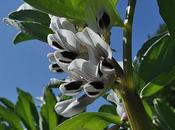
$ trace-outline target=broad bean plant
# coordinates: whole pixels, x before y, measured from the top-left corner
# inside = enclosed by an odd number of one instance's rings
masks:
[[[49,84],[45,88],[43,96],[37,98],[38,102],[36,103],[32,95],[17,87],[18,97],[18,101],[14,103],[3,97],[0,98],[0,129],[5,130],[85,130],[175,130],[175,97],[175,62],[174,58],[175,54],[175,1],[171,0],[157,0],[159,8],[160,15],[163,19],[165,23],[156,34],[147,40],[140,49],[134,59],[132,57],[132,31],[136,4],[138,0],[127,0],[128,4],[126,8],[126,18],[122,19],[116,9],[119,0],[24,0],[24,3],[15,11],[9,14],[4,20],[4,22],[17,28],[19,32],[13,41],[15,45],[24,41],[36,39],[45,43],[54,50],[47,55],[47,57],[50,63],[49,68],[52,73],[66,73],[67,77],[63,78],[54,77],[48,80]],[[113,55],[113,49],[111,49],[111,44],[115,44],[110,41],[111,31],[112,27],[117,27],[123,30],[123,55],[123,61],[119,62]],[[98,112],[87,112],[87,106],[92,104],[99,96],[106,100],[99,109]],[[60,94],[55,96],[53,89],[58,90]]]

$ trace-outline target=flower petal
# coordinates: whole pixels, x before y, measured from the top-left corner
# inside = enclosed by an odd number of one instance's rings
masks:
[[[54,64],[49,65],[49,67],[50,71],[55,72],[63,72],[63,71],[60,66],[56,63]]]
[[[115,72],[114,66],[111,64],[105,59],[103,60],[101,60],[100,63],[100,69],[102,73],[107,74],[114,74]]]
[[[96,65],[90,64],[92,63],[83,59],[76,59],[72,61],[68,68],[68,69],[70,72],[71,73],[75,73],[79,75],[85,79],[85,80],[89,81],[93,81],[98,79],[96,75],[97,67]]]
[[[63,111],[60,113],[58,113],[65,117],[71,117],[80,113],[81,112],[82,112],[86,109],[87,105],[91,104],[96,98],[91,98],[85,95],[82,96],[78,99],[69,104],[67,108]]]
[[[72,81],[72,82],[61,84],[59,88],[60,92],[64,94],[64,95],[71,96],[77,95],[81,90],[81,87],[83,83],[82,81]]]
[[[71,51],[78,52],[79,52],[80,43],[75,34],[72,32],[68,30],[63,29],[59,29],[59,31],[58,29],[56,33],[58,33],[56,34],[60,36],[61,40],[64,44],[65,48]]]
[[[54,63],[56,63],[56,59],[55,58],[54,53],[49,53],[48,52],[47,57],[49,60],[49,62]]]
[[[54,31],[56,32],[58,29],[64,29],[69,30],[75,33],[76,31],[74,25],[71,23],[65,18],[61,17],[51,16],[51,21],[50,28]]]
[[[90,45],[91,47],[92,48],[96,50],[96,55],[100,56],[101,57],[105,57],[105,58],[107,57],[111,59],[112,57],[112,51],[109,45],[96,33],[92,30],[90,28],[86,27],[83,31],[84,32],[81,32],[77,33],[77,37],[83,42],[86,43],[87,47],[88,45],[88,49]]]
[[[64,46],[60,38],[57,34],[49,34],[47,38],[48,42],[49,45],[53,48],[60,51],[64,50]]]
[[[90,97],[97,97],[103,92],[104,88],[103,82],[99,81],[95,81],[88,83],[83,86],[85,93]]]
[[[59,102],[55,105],[55,110],[58,114],[62,115],[62,114],[64,111],[68,106],[69,105],[73,102],[77,100],[74,98],[72,99],[71,99]]]

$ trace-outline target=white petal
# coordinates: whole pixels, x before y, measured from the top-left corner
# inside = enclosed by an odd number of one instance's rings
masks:
[[[64,46],[60,38],[57,34],[49,34],[47,38],[48,42],[49,45],[53,48],[59,51],[62,51],[64,48]]]
[[[101,86],[102,85],[97,85],[97,82],[96,85],[97,86],[94,86],[95,84],[94,85],[90,84],[93,82],[89,83],[88,83],[83,86],[84,90],[85,93],[90,97],[98,97],[104,90],[105,89],[103,85]]]
[[[69,96],[73,96],[79,94],[81,90],[81,87],[83,83],[82,81],[74,81],[66,83],[60,85],[59,89],[61,93],[63,93],[65,95]]]
[[[63,72],[63,71],[60,66],[56,63],[54,64],[49,65],[49,70],[53,72]]]
[[[108,100],[116,104],[117,105],[118,105],[122,104],[119,98],[116,93],[112,90],[108,96],[107,95],[107,100]]]
[[[54,53],[49,53],[48,52],[47,57],[51,63],[56,63],[56,59],[55,58]]]
[[[98,55],[106,58],[107,57],[111,59],[112,57],[112,51],[109,45],[97,34],[92,30],[90,28],[86,27],[83,32],[78,33],[77,36],[78,38],[89,46],[92,46],[90,47],[94,49],[98,52],[96,52]]]
[[[65,48],[67,48],[67,50],[74,51],[75,52],[79,52],[80,43],[77,38],[76,35],[72,32],[68,30],[63,29],[59,29],[58,31],[57,29],[57,34],[60,36],[61,40],[64,44]]]
[[[77,99],[74,98],[72,99],[71,99],[59,102],[55,105],[55,111],[59,114],[61,115],[62,113],[68,106],[69,105],[74,101]]]
[[[124,106],[122,105],[117,105],[117,112],[120,117],[122,117],[125,112]]]
[[[76,31],[74,25],[69,22],[66,18],[61,17],[51,16],[51,21],[50,28],[54,31],[56,32],[58,29],[64,29],[69,30],[75,33]]]
[[[96,98],[91,98],[85,95],[83,95],[83,96],[76,100],[71,103],[61,114],[65,117],[71,117],[78,114],[86,109],[87,105],[91,104]]]
[[[76,59],[72,61],[68,68],[68,69],[71,73],[75,73],[79,75],[85,79],[85,80],[89,81],[93,81],[98,79],[96,75],[97,67],[97,66],[90,63],[90,62],[83,59]]]
[[[86,31],[82,31],[84,32],[79,32],[76,34],[77,36],[80,40],[81,41],[83,41],[81,43],[85,46],[86,46],[88,50],[89,60],[93,63],[95,64],[98,63],[98,56],[96,55],[98,55],[96,51],[95,46],[93,42],[90,37]]]
[[[110,62],[109,64],[105,59],[103,60],[101,60],[100,63],[100,69],[102,73],[107,74],[114,74],[115,72],[115,70],[113,66],[111,64],[110,66]]]
[[[59,80],[55,78],[51,78],[50,81],[49,85],[50,83],[51,85],[54,84],[58,84],[59,85],[61,83],[65,83],[65,81],[63,80]]]
[[[61,27],[60,28],[72,31],[74,33],[76,33],[75,26],[71,23],[65,18],[60,18],[59,20]]]
[[[70,63],[71,61],[75,59],[77,54],[73,52],[65,51],[60,51],[62,52],[57,51],[54,53],[56,60],[60,60],[65,61]],[[66,54],[63,52],[67,52],[68,54],[68,56],[62,54]],[[72,58],[71,56],[72,53]]]
[[[62,69],[66,72],[68,72],[68,67],[70,64],[71,63],[67,63],[60,60],[57,60],[57,63],[60,67]]]

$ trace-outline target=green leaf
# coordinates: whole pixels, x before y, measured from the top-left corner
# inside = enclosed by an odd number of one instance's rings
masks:
[[[117,124],[121,123],[119,117],[112,114],[99,112],[90,113],[92,112],[89,112],[80,114],[79,115],[67,120],[58,126],[55,130],[104,130],[108,125],[112,123]]]
[[[41,108],[41,112],[39,113],[41,113],[42,121],[42,126],[43,130],[53,130],[58,124],[58,116],[55,111],[54,108],[55,105],[57,101],[55,97],[55,96],[50,88],[46,87],[44,93],[44,99],[45,103],[43,104]]]
[[[17,115],[12,111],[11,110],[6,108],[1,105],[0,106],[0,117],[4,119],[4,120],[8,122],[8,124],[16,130],[23,130],[23,127],[21,126],[21,122]]]
[[[18,88],[17,87],[18,96],[18,100],[15,107],[15,110],[18,116],[19,116],[26,127],[27,129],[32,130],[38,130],[39,128],[39,118],[36,106],[35,105],[32,97],[29,93],[25,92],[22,90]]]
[[[101,112],[110,113],[116,115],[117,115],[116,108],[114,105],[106,105],[108,104],[101,106],[98,111]]]
[[[167,34],[162,35],[158,40],[158,36],[156,39],[152,40],[152,43],[147,43],[151,41],[150,40],[144,44],[140,51],[139,56],[140,57],[137,57],[135,62],[134,63],[134,68],[138,75],[146,84],[158,76],[163,73],[169,73],[175,64],[174,55],[175,57],[175,41]]]
[[[116,25],[123,26],[123,23],[120,17],[116,11],[116,7],[117,1],[115,0],[93,0],[23,0],[32,6],[40,10],[53,15],[58,16],[64,17],[77,20],[80,21],[87,21],[91,20],[92,21],[96,21],[96,16],[99,15],[100,12],[104,10],[105,11],[109,14],[112,22],[112,25]],[[93,12],[93,16],[92,14]]]
[[[175,66],[168,72],[164,72],[159,75],[149,82],[142,90],[140,94],[141,97],[144,98],[152,96],[156,94],[164,88],[168,86],[170,84],[175,80]]]
[[[173,37],[175,38],[175,16],[174,11],[175,13],[175,7],[174,9],[175,5],[175,1],[173,0],[157,0],[159,6],[159,10],[160,14],[167,25],[170,32]]]
[[[148,104],[149,103],[144,100],[142,100],[144,107],[146,111],[150,118],[151,120],[153,117],[153,115],[152,106]]]
[[[4,105],[9,109],[13,111],[14,109],[14,104],[12,102],[5,98],[1,97],[0,98],[0,102]]]
[[[22,10],[14,12],[9,15],[9,18],[14,20],[23,21],[34,22],[42,24],[49,27],[50,23],[50,16],[49,18],[48,14],[35,10]]]
[[[30,36],[22,32],[21,32],[17,34],[14,39],[13,42],[15,45],[21,42],[28,41],[28,40],[32,40],[35,39]]]
[[[140,67],[136,65],[138,65],[137,62],[140,62],[141,59],[146,52],[155,42],[164,37],[167,33],[162,33],[162,34],[155,36],[151,38],[146,41],[138,52],[135,61],[134,59],[135,68]]]
[[[166,105],[166,103],[159,99],[155,99],[154,102],[154,106],[158,116],[163,123],[168,127],[168,130],[175,130],[175,114],[170,107]]]
[[[6,23],[15,27],[18,29],[19,29],[24,33],[29,36],[35,39],[37,39],[47,43],[47,38],[48,34],[52,34],[53,32],[50,28],[46,26],[39,23],[33,22],[22,22],[14,20],[7,18],[4,19],[4,20]]]

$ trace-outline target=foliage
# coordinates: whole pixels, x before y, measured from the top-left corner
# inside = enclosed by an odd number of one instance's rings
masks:
[[[133,62],[133,68],[135,76],[134,83],[137,87],[136,90],[139,94],[146,111],[153,123],[152,124],[154,130],[174,130],[175,128],[174,121],[175,123],[175,100],[174,96],[175,76],[175,62],[174,58],[175,54],[175,16],[174,12],[175,2],[172,0],[157,0],[159,8],[160,14],[165,22],[156,33],[156,34],[145,42],[138,52]],[[56,114],[54,108],[57,101],[55,96],[52,91],[51,87],[58,88],[63,83],[58,83],[55,85],[51,85],[45,88],[43,96],[44,101],[40,105],[38,108],[32,96],[28,93],[18,88],[17,90],[18,94],[18,100],[15,104],[4,98],[0,98],[0,129],[17,130],[21,130],[25,128],[31,130],[66,130],[64,129],[73,130],[107,130],[113,123],[121,128],[130,128],[130,125],[127,120],[121,121],[119,116],[117,116],[116,107],[119,109],[120,102],[113,104],[104,104],[100,107],[99,112],[84,112],[78,115],[68,119]],[[124,28],[124,24],[117,11],[116,10],[116,6],[119,0],[64,0],[23,0],[33,7],[33,9],[21,10],[16,11],[9,14],[8,18],[4,18],[5,22],[19,29],[20,31],[14,39],[14,44],[16,44],[29,40],[37,39],[46,43],[48,42],[47,36],[54,33],[50,26],[51,15],[68,18],[71,21],[77,26],[81,23],[81,25],[87,25],[95,30],[97,30],[98,15],[103,11],[109,15],[110,22],[111,22],[109,27],[102,28],[105,39],[106,30],[110,32],[111,27],[115,26],[122,27],[125,32],[128,28]],[[120,86],[116,85],[122,98],[128,97],[122,95]],[[72,97],[61,98],[64,100],[71,99]],[[121,73],[117,66],[115,69]],[[111,82],[111,88],[115,90]]]

